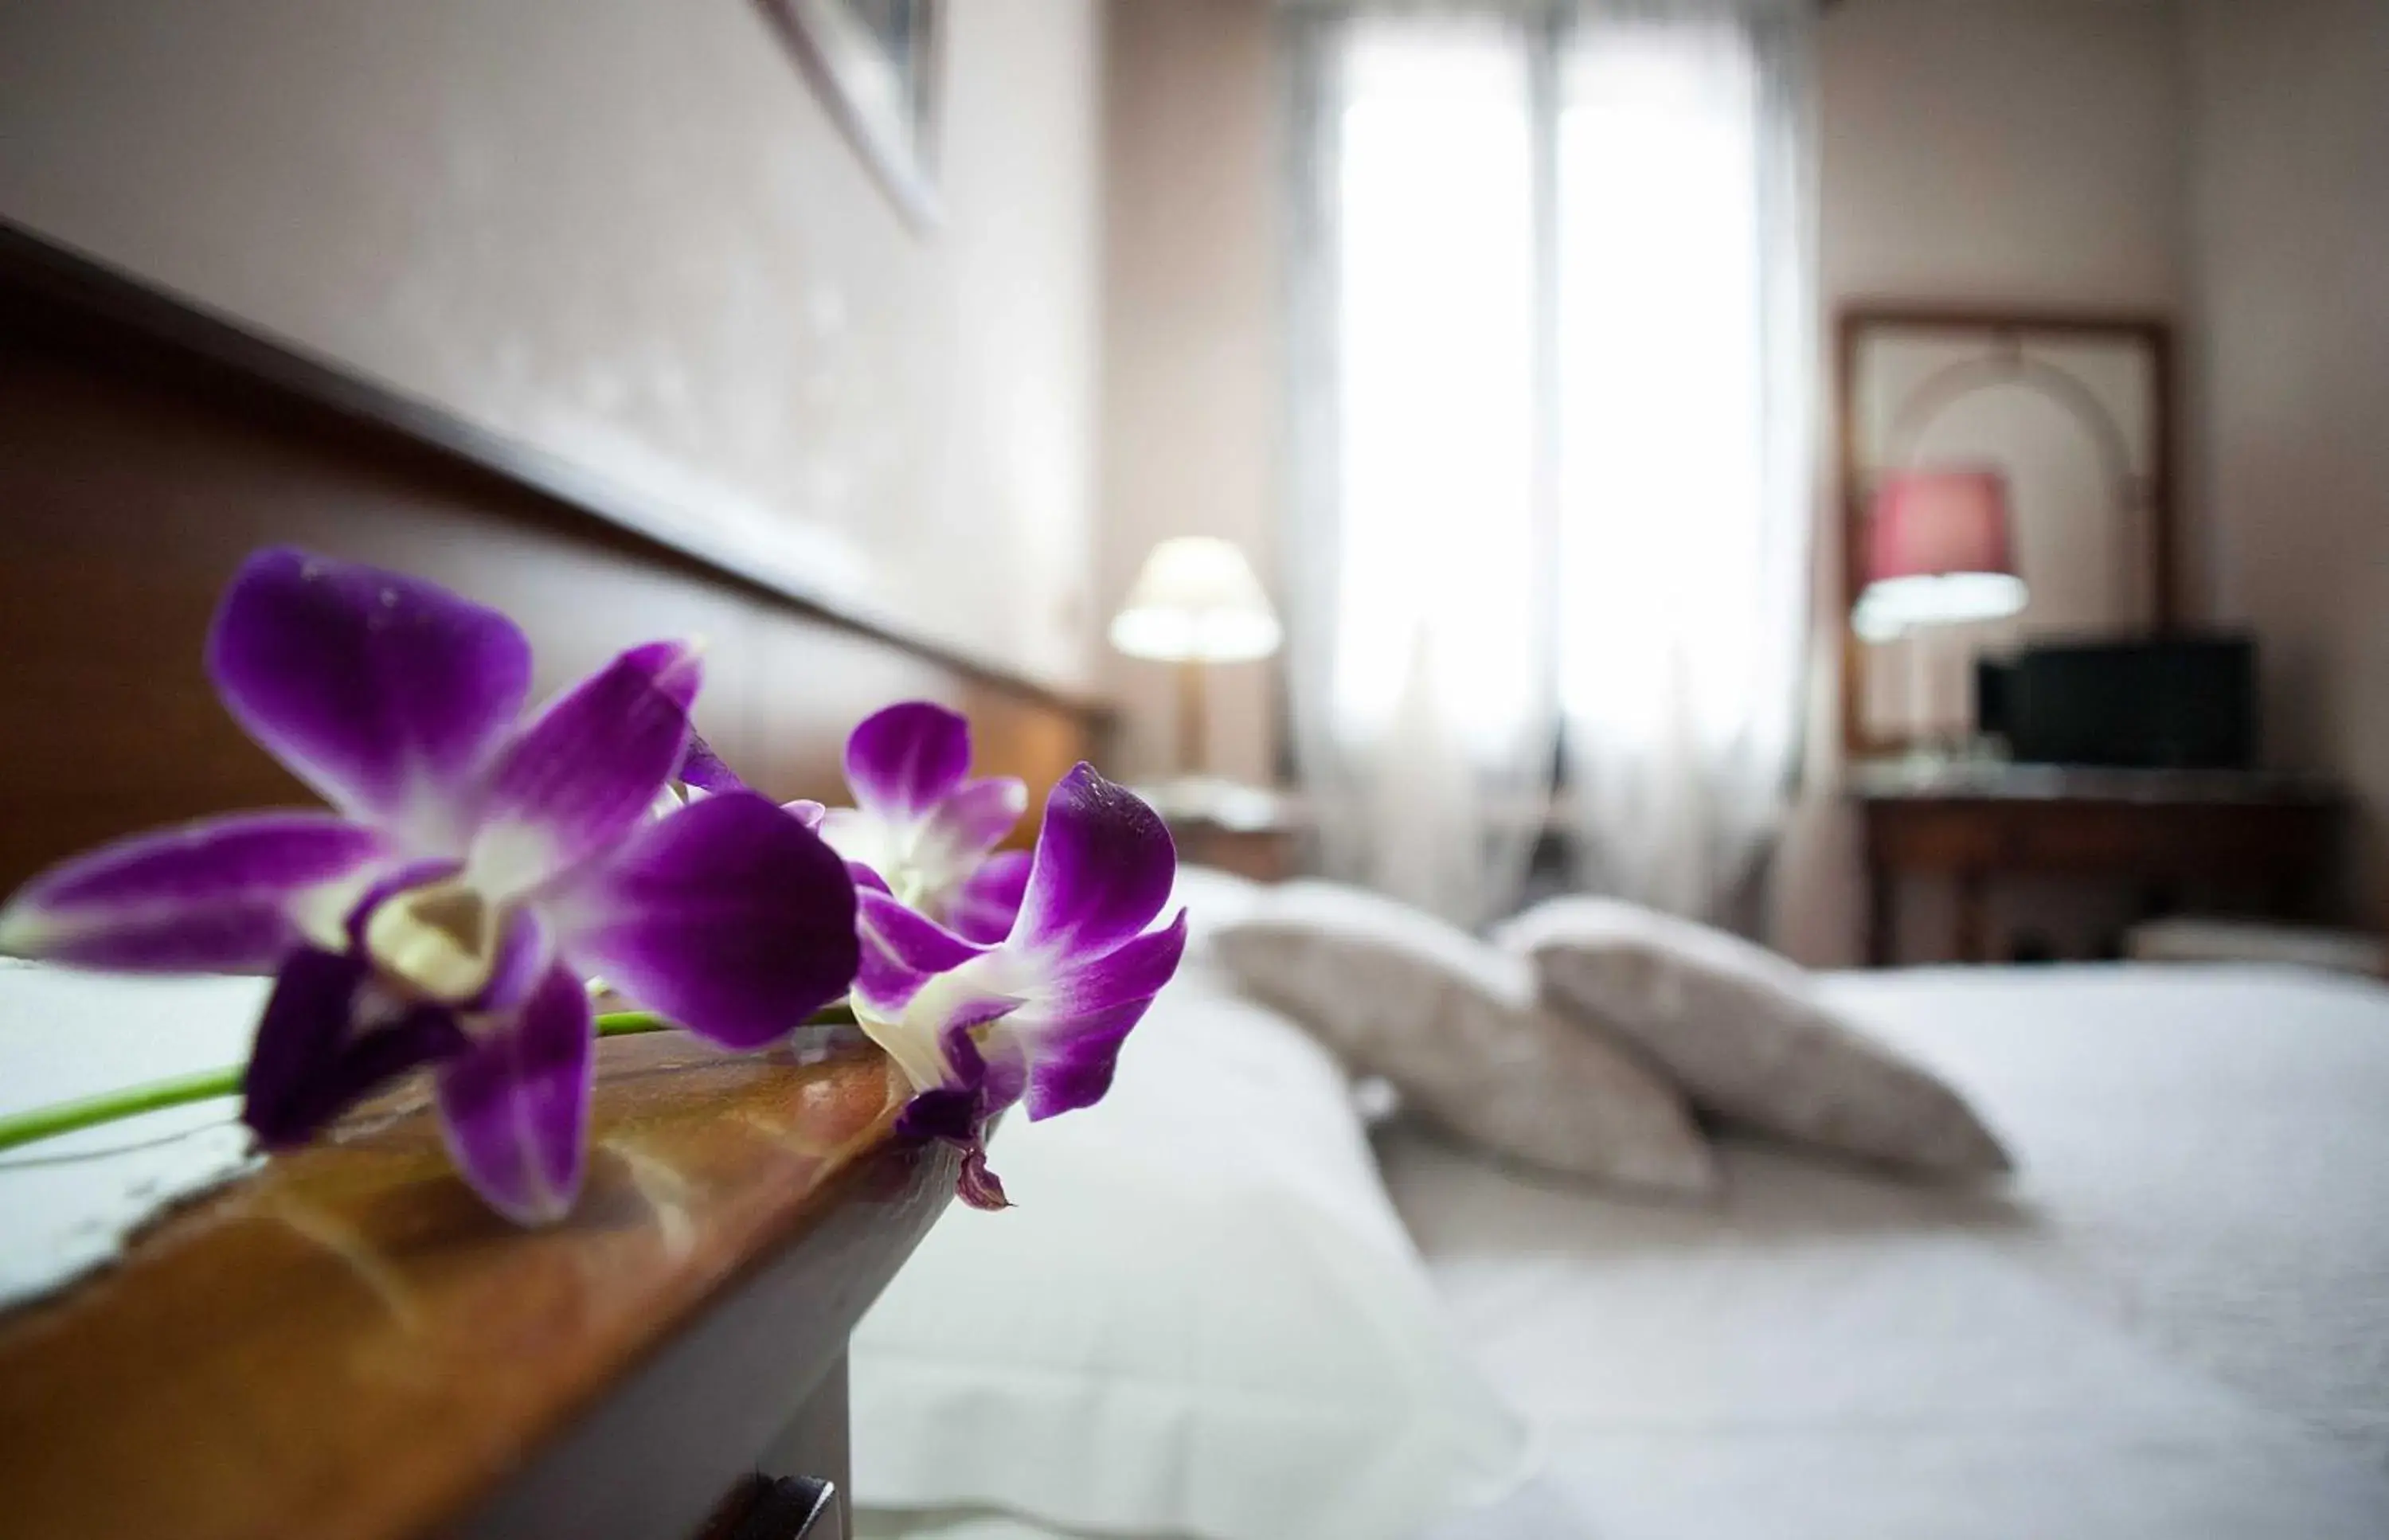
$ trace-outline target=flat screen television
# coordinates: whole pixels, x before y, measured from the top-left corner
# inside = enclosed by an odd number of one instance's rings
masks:
[[[2254,639],[2237,632],[2202,631],[2128,639],[2069,641],[2030,644],[2006,658],[1980,657],[1975,664],[1978,731],[2003,738],[2017,761],[2130,768],[2252,769],[2256,759],[2256,657]]]

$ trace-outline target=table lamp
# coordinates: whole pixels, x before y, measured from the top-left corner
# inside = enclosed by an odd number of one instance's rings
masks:
[[[1188,783],[1200,778],[1206,770],[1206,669],[1213,664],[1259,660],[1276,652],[1283,635],[1277,617],[1248,561],[1234,544],[1216,537],[1190,536],[1164,540],[1150,553],[1108,630],[1113,646],[1129,656],[1177,664],[1178,770]]]
[[[2029,592],[2015,569],[2006,478],[1995,469],[1932,468],[1898,472],[1885,477],[1876,490],[1869,526],[1867,584],[1852,612],[1852,625],[1860,638],[1875,643],[1912,635],[1911,683],[1918,715],[1923,717],[1925,660],[1921,631],[1927,628],[2002,617],[2023,610]]]

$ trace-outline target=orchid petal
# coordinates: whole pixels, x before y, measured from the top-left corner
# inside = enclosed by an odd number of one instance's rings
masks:
[[[689,734],[684,757],[680,767],[678,778],[685,786],[712,795],[750,789],[719,757],[701,735],[692,730]]]
[[[809,830],[818,832],[827,811],[824,805],[812,799],[799,798],[782,804],[783,810],[794,817]]]
[[[922,828],[919,840],[924,864],[945,870],[965,870],[1003,840],[1016,828],[1026,810],[1028,796],[1026,783],[1015,777],[992,777],[964,783],[936,807]]]
[[[569,1209],[581,1184],[594,1069],[590,1005],[583,985],[569,970],[553,968],[519,1010],[440,1067],[435,1084],[445,1141],[460,1172],[491,1206],[518,1224],[536,1225],[558,1219]]]
[[[601,975],[625,995],[719,1045],[738,1050],[759,1048],[784,1036],[847,989],[856,972],[859,947],[853,885],[841,860],[811,833],[761,795],[744,792],[709,796],[637,831],[623,846],[540,905],[558,929],[560,947],[582,971]]]
[[[1105,952],[1144,929],[1166,903],[1176,875],[1174,845],[1159,816],[1143,801],[1081,762],[1051,793],[1012,942],[1041,955],[1064,957]]]
[[[897,1136],[909,1139],[938,1139],[960,1145],[977,1139],[983,1122],[976,1090],[948,1087],[923,1090],[913,1096],[900,1112],[895,1126]]]
[[[898,831],[879,814],[862,808],[825,808],[812,822],[815,832],[845,859],[882,872],[898,870],[905,852]]]
[[[1008,1037],[991,1039],[992,1057],[982,1048],[977,1029],[996,1018],[982,1006],[950,1014],[940,1044],[961,1084],[977,1088],[982,1118],[990,1118],[1020,1099],[1027,1086],[1029,1069],[1018,1043]]]
[[[552,702],[534,721],[503,746],[493,760],[467,864],[467,877],[495,897],[520,895],[611,846],[649,816],[658,794],[679,768],[688,738],[687,712],[701,681],[701,666],[692,644],[658,642],[632,649]]]
[[[22,887],[0,911],[0,951],[80,966],[126,972],[268,972],[311,938],[330,942],[339,937],[341,921],[391,852],[378,833],[324,812],[248,814],[203,821],[121,841],[56,866]]]
[[[891,1015],[901,1013],[932,976],[946,974],[984,954],[987,948],[959,937],[879,890],[865,887],[856,892],[857,922],[862,937],[862,959],[854,982],[856,997],[867,1011]]]
[[[861,806],[891,821],[909,823],[927,815],[965,780],[969,765],[969,733],[966,720],[957,713],[926,702],[909,702],[885,708],[858,725],[849,738],[844,760],[848,782]]]
[[[540,984],[556,961],[556,950],[551,930],[532,910],[517,910],[507,920],[492,961],[489,982],[467,1008],[481,1012],[511,1011],[518,1007]]]
[[[243,1083],[242,1120],[269,1149],[289,1148],[304,1142],[378,1086],[423,1063],[462,1052],[470,1045],[454,1014],[428,1005],[403,1006],[377,998],[368,984],[369,967],[356,956],[305,948],[287,959],[262,1015]],[[360,1006],[387,1006],[379,1022],[359,1023]]]
[[[206,666],[227,708],[254,740],[345,813],[404,830],[426,846],[453,843],[458,834],[445,814],[492,744],[519,711],[531,677],[529,643],[508,618],[419,579],[286,549],[262,551],[245,563],[225,594],[206,643]]]
[[[1047,1024],[1029,1068],[1025,1107],[1032,1122],[1093,1104],[1109,1090],[1121,1044],[1152,1003],[1150,995],[1062,1024]]]
[[[1020,910],[1032,862],[1029,851],[999,852],[984,860],[948,901],[943,918],[948,927],[967,940],[987,944],[1002,942],[1012,930]]]
[[[1151,999],[1173,975],[1182,958],[1187,935],[1186,914],[1182,909],[1169,926],[1134,936],[1106,954],[1059,974],[1039,996],[1040,1012],[1066,1019],[1087,1015],[1133,1001]]]

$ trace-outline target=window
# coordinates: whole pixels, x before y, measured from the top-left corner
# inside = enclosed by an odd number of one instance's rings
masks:
[[[1795,741],[1807,572],[1809,339],[1805,12],[1762,0],[1587,4],[1551,16],[1386,14],[1310,19],[1300,57],[1303,189],[1297,229],[1295,525],[1290,540],[1296,735],[1307,780],[1381,822],[1381,846],[1437,817],[1467,823],[1424,869],[1448,884],[1459,852],[1482,847],[1514,866],[1545,828],[1554,763],[1565,763],[1579,881],[1688,909],[1746,859],[1779,810]]]

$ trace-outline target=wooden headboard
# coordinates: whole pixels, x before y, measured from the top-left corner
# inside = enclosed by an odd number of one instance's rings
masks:
[[[619,494],[439,412],[350,376],[4,226],[0,228],[0,892],[52,860],[107,837],[203,813],[306,801],[305,790],[246,740],[216,704],[200,667],[200,643],[220,589],[247,553],[281,542],[408,570],[506,610],[530,633],[544,694],[639,640],[698,634],[711,641],[697,724],[730,764],[771,794],[846,801],[838,758],[847,729],[877,706],[911,696],[941,699],[973,719],[980,772],[1024,775],[1036,799],[1080,757],[1094,757],[1108,723],[1103,708],[787,594],[639,533]]]

